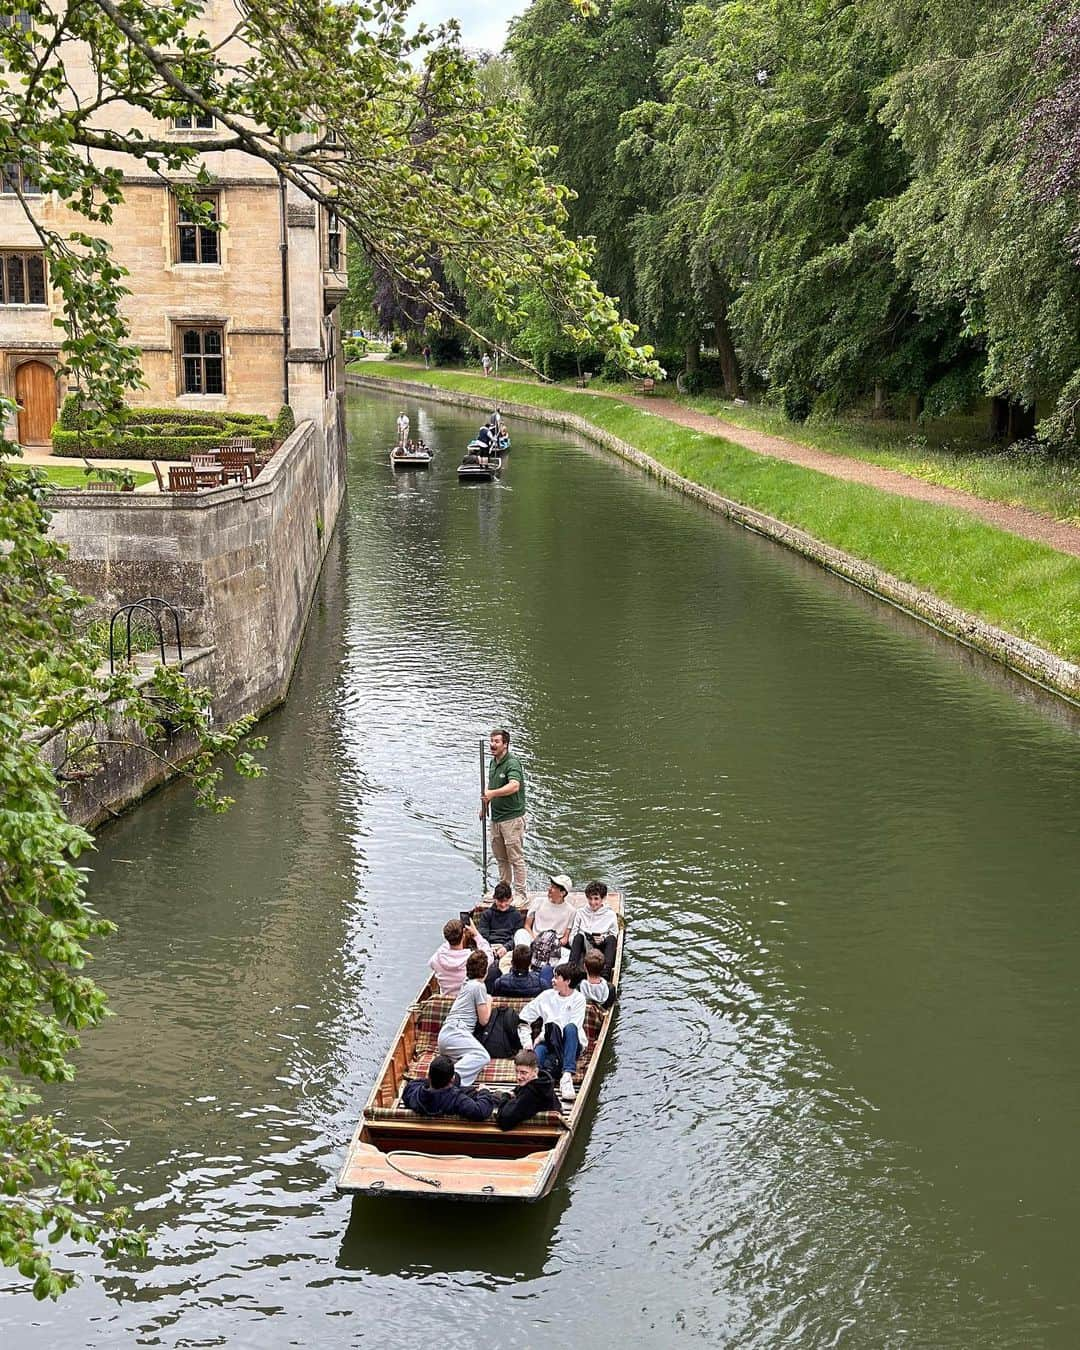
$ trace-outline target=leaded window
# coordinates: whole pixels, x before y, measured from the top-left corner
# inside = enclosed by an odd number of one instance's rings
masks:
[[[191,208],[177,202],[177,231],[176,258],[179,263],[211,265],[220,263],[219,239],[217,230],[197,221]],[[200,194],[196,199],[200,204],[209,206],[212,220],[218,220],[219,202],[218,194]]]
[[[225,390],[224,365],[224,331],[221,326],[182,327],[180,334],[181,391],[186,394],[222,394]]]
[[[0,303],[7,305],[43,305],[47,304],[45,273],[44,252],[0,252]]]

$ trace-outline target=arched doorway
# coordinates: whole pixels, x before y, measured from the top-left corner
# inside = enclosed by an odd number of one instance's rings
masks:
[[[52,368],[43,362],[30,361],[18,366],[15,376],[15,396],[19,405],[18,422],[18,441],[25,446],[49,445],[57,410],[57,394],[56,377]]]

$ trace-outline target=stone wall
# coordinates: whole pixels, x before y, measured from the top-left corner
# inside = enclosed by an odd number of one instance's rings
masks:
[[[192,756],[197,747],[193,733],[167,735],[152,743],[133,722],[121,712],[110,719],[107,732],[114,744],[101,770],[87,778],[66,772],[65,762],[68,751],[68,732],[41,739],[41,755],[57,774],[64,808],[72,822],[90,829],[113,817],[173,776],[177,766]],[[201,687],[208,683],[213,650],[199,649],[184,651],[184,672],[194,687]]]
[[[52,505],[52,531],[70,550],[63,570],[73,584],[93,599],[96,616],[105,618],[123,604],[147,595],[159,596],[182,610],[182,640],[186,647],[212,648],[198,676],[213,692],[215,718],[224,722],[243,714],[261,714],[284,699],[303,634],[309,606],[344,493],[344,436],[340,423],[322,431],[309,421],[301,424],[254,482],[190,494],[141,495],[80,491],[56,492]]]

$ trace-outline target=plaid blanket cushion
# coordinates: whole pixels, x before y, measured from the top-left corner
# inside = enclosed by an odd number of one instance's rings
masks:
[[[364,1109],[365,1119],[375,1121],[392,1121],[397,1120],[414,1122],[421,1118],[415,1113],[403,1107],[377,1107]],[[531,1118],[526,1124],[557,1125],[563,1121],[563,1116],[558,1112],[542,1112]],[[477,1123],[459,1120],[455,1122],[463,1127],[474,1128]],[[453,1116],[432,1118],[442,1121],[454,1121]]]
[[[434,995],[418,1005],[416,1021],[417,1043],[413,1058],[408,1068],[408,1078],[424,1078],[437,1049],[438,1034],[453,1002],[453,995]],[[579,1083],[590,1060],[606,1014],[599,1005],[591,1002],[586,1007],[585,1026],[588,1044],[579,1056],[575,1079]],[[496,1059],[487,1064],[477,1080],[482,1084],[505,1086],[512,1086],[515,1081],[513,1059]],[[527,1004],[525,999],[497,998],[493,1000],[493,1007],[509,1007],[519,1009]]]

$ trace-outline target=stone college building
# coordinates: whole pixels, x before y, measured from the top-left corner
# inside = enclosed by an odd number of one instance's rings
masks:
[[[97,158],[124,171],[124,199],[111,225],[101,227],[67,211],[56,197],[41,195],[16,166],[3,166],[0,193],[0,392],[20,403],[17,419],[3,433],[29,447],[46,447],[65,389],[58,371],[61,332],[53,322],[62,313],[37,236],[16,193],[22,192],[41,221],[62,231],[81,229],[107,238],[116,261],[128,271],[125,313],[132,341],[141,349],[145,387],[130,394],[131,405],[264,413],[272,419],[283,402],[291,405],[297,421],[312,420],[333,455],[343,443],[343,370],[337,308],[346,293],[344,235],[335,216],[278,177],[266,163],[238,151],[204,153],[201,159],[213,182],[204,199],[225,228],[217,232],[194,223],[167,184],[131,158],[100,153]],[[99,124],[123,131],[135,126],[157,137],[183,140],[214,139],[214,121],[200,114],[178,117],[168,126],[119,103],[101,111]],[[233,29],[237,13],[230,0],[208,0],[202,26],[214,42]],[[76,89],[91,87],[85,51],[71,45],[62,52],[66,75]]]

